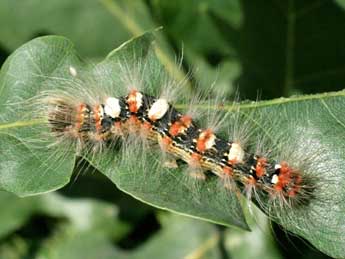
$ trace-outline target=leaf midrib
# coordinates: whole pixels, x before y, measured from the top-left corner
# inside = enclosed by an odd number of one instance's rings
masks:
[[[209,105],[198,104],[194,105],[199,109],[207,109],[231,112],[231,111],[235,111],[239,110],[248,109],[262,108],[272,106],[295,102],[301,102],[311,100],[320,100],[323,105],[325,106],[324,99],[329,98],[345,96],[345,90],[335,92],[330,92],[312,95],[306,95],[296,96],[288,98],[279,98],[266,101],[247,103],[237,105],[229,104],[220,106],[214,105],[210,107]],[[7,123],[0,123],[0,131],[5,129],[22,127],[31,126],[42,124],[46,122],[44,119],[36,119],[38,120],[19,121]],[[175,107],[181,109],[188,109],[187,105],[177,104],[176,103]],[[345,128],[345,125],[337,120],[326,105],[327,110],[333,118]]]

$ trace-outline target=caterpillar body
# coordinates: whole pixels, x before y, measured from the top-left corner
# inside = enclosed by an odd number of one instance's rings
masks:
[[[129,135],[136,135],[149,141],[153,144],[157,144],[168,159],[162,163],[167,167],[177,167],[176,159],[184,161],[189,167],[189,174],[193,177],[201,180],[206,178],[207,173],[212,173],[223,179],[227,179],[238,183],[247,190],[255,189],[261,191],[273,200],[278,198],[288,205],[296,204],[305,199],[306,193],[310,193],[311,189],[299,170],[290,166],[286,161],[276,161],[244,150],[240,143],[226,140],[220,137],[211,128],[201,129],[191,116],[181,113],[170,104],[167,99],[154,97],[136,89],[131,89],[127,95],[118,97],[109,96],[104,98],[104,102],[92,104],[84,102],[77,103],[73,100],[62,96],[48,97],[43,101],[48,104],[47,116],[51,130],[57,138],[71,138],[79,142],[79,149],[83,149],[83,146],[92,146],[97,149],[121,138],[125,138]]]

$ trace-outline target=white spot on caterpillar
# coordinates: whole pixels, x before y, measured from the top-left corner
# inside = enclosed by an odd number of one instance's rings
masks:
[[[78,76],[77,75],[77,71],[75,67],[71,66],[70,65],[69,70],[70,74],[74,77]]]
[[[165,115],[168,110],[169,106],[169,105],[166,99],[159,99],[155,101],[149,110],[148,115],[149,119],[153,121],[160,119]]]
[[[209,130],[205,130],[207,131],[203,131],[199,136],[199,139],[203,139],[207,138],[204,144],[205,146],[205,150],[207,150],[211,148],[215,145],[215,140],[216,138],[214,134],[212,132],[211,135]]]
[[[275,174],[274,174],[271,180],[272,185],[273,184],[277,184],[279,181],[279,179],[277,175]]]
[[[111,117],[111,118],[115,118],[119,117],[119,116],[121,112],[121,107],[119,101],[119,99],[112,97],[108,97],[105,102],[104,110],[105,114]]]
[[[211,135],[208,141],[206,141],[205,146],[206,150],[207,149],[213,148],[211,147],[214,146],[215,142],[215,135]]]
[[[139,92],[137,92],[136,95],[137,109],[139,110],[142,105],[143,101],[142,102],[143,95]]]
[[[244,156],[245,155],[244,151],[238,143],[232,143],[231,147],[229,151],[228,158],[229,161],[232,161],[236,163],[240,163],[243,162]]]

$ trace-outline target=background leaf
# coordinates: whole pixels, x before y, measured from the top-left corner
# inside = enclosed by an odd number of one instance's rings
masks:
[[[7,26],[0,26],[0,44],[8,50],[13,51],[25,42],[40,35],[49,34],[61,34],[65,35],[77,44],[78,49],[81,54],[96,58],[100,56],[104,55],[112,49],[114,45],[118,45],[130,37],[129,33],[113,19],[113,18],[102,6],[98,1],[79,1],[68,1],[64,0],[60,1],[54,0],[42,2],[38,0],[21,2],[23,1],[17,1],[5,0],[0,2],[0,23]],[[99,41],[104,35],[108,35],[106,40]]]
[[[129,226],[117,219],[118,211],[115,206],[107,203],[88,199],[70,199],[54,193],[24,199],[20,199],[9,193],[0,192],[0,203],[8,208],[5,213],[1,215],[1,222],[7,229],[2,228],[1,233],[2,241],[6,238],[12,241],[8,243],[0,242],[0,256],[3,258],[15,258],[32,257],[36,252],[38,257],[57,258],[94,258],[97,254],[102,256],[102,258],[113,258],[121,253],[112,247],[112,243],[120,238],[128,232]],[[28,228],[27,224],[31,221],[40,221],[40,229],[42,234],[46,229],[53,228],[52,232],[48,234],[48,237],[39,237],[37,234],[30,237],[23,229]],[[93,248],[93,244],[97,244],[98,249]]]

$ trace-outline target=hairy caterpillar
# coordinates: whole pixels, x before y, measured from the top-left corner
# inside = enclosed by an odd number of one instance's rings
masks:
[[[232,224],[245,227],[245,223],[236,220],[242,216],[237,207],[237,195],[241,192],[256,203],[273,219],[288,229],[305,237],[325,251],[324,243],[318,241],[324,233],[323,229],[318,230],[319,225],[325,225],[330,232],[342,233],[344,226],[342,219],[331,216],[343,211],[342,196],[330,196],[334,193],[342,193],[343,181],[337,170],[339,151],[335,150],[331,152],[320,143],[325,142],[321,128],[313,127],[314,119],[307,120],[316,108],[311,103],[304,111],[306,116],[289,113],[282,108],[281,113],[286,120],[277,119],[277,111],[272,111],[268,108],[252,109],[248,114],[233,106],[225,108],[209,104],[209,100],[200,103],[197,96],[189,103],[182,84],[170,79],[162,68],[153,60],[153,52],[137,51],[129,44],[138,44],[134,41],[117,50],[114,55],[94,67],[82,69],[77,59],[63,56],[53,70],[45,69],[45,65],[34,66],[29,77],[15,81],[25,85],[33,78],[39,81],[39,85],[32,85],[23,92],[8,99],[1,121],[29,119],[33,126],[23,134],[20,127],[16,130],[25,136],[19,139],[28,146],[34,145],[35,154],[47,150],[47,156],[42,159],[42,178],[55,176],[51,171],[54,166],[54,173],[73,165],[72,157],[79,155],[84,157],[93,165],[121,185],[122,178],[130,182],[124,189],[138,197],[149,202],[159,196],[161,200],[153,203],[157,206],[208,219],[213,212],[218,216],[211,220],[226,224],[230,214],[234,217]],[[335,244],[344,242],[329,234],[328,239]],[[330,220],[324,221],[324,209],[329,210]],[[43,180],[33,178],[28,186],[34,182]],[[208,124],[203,122],[204,116],[209,118]],[[193,192],[190,197],[185,190]],[[57,55],[57,51],[53,49],[52,54]],[[2,128],[10,128],[14,123]],[[333,136],[326,136],[329,141]],[[12,71],[11,77],[16,78]],[[332,176],[328,171],[335,172]],[[17,131],[11,134],[17,136]]]
[[[205,179],[205,173],[210,172],[221,178],[230,178],[249,189],[254,188],[261,190],[272,199],[280,199],[281,203],[290,205],[297,203],[313,190],[299,170],[291,167],[286,161],[273,161],[266,157],[246,152],[240,143],[225,140],[217,136],[212,129],[201,129],[190,116],[181,113],[172,106],[165,97],[157,98],[146,94],[134,87],[126,96],[115,97],[111,96],[106,97],[103,102],[92,101],[88,102],[77,102],[71,97],[61,95],[54,96],[50,92],[44,101],[48,106],[46,110],[49,124],[52,133],[58,138],[70,139],[77,142],[81,150],[87,146],[98,149],[120,137],[127,138],[129,134],[138,135],[146,140],[150,140],[161,147],[161,151],[172,158],[184,161],[189,167],[190,174],[196,178]],[[174,167],[178,165],[174,159],[165,164]]]

